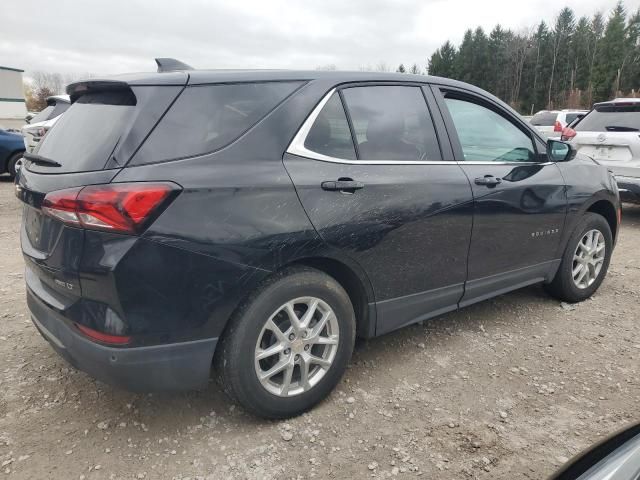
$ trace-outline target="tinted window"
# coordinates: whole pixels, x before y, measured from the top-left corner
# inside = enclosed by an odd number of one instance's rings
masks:
[[[507,119],[486,107],[464,100],[453,98],[446,98],[446,103],[455,125],[462,148],[465,160],[476,161],[535,161],[535,151],[531,138]]]
[[[341,100],[338,94],[335,92],[325,105],[315,121],[305,140],[305,148],[318,153],[332,157],[346,159],[356,159],[356,156],[351,134]]]
[[[62,102],[57,102],[53,110],[48,119],[50,120],[54,118],[55,118],[63,113],[70,107],[70,103]]]
[[[554,126],[558,114],[555,112],[539,112],[532,117],[529,124],[536,126]]]
[[[130,90],[123,91],[98,92],[84,95],[74,102],[66,112],[46,135],[34,153],[56,161],[62,165],[61,167],[44,167],[56,173],[85,171],[103,169],[127,126],[136,104],[136,98]]]
[[[149,158],[152,162],[188,157],[213,152],[231,143],[259,121],[299,86],[301,82],[266,82],[259,83],[225,84],[187,87],[142,147],[136,158]]]
[[[566,116],[566,123],[569,124],[570,124],[577,119],[582,117],[585,114],[577,113],[567,113]]]
[[[574,128],[577,131],[592,131],[596,132],[613,131],[635,131],[640,130],[640,102],[639,104],[624,106],[613,106],[601,107],[588,113]]]
[[[420,87],[391,86],[351,87],[342,91],[351,118],[358,147],[359,158],[363,160],[440,160],[441,156],[433,124]]]
[[[48,106],[42,110],[38,113],[31,119],[30,124],[40,123],[49,119],[49,116],[54,109],[54,106]]]

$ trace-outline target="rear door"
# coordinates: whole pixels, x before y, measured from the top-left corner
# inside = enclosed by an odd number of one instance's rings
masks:
[[[607,166],[617,175],[623,176],[640,177],[640,102],[631,102],[627,103],[617,102],[598,106],[573,127],[577,133],[571,142],[579,152],[593,158],[600,163]]]
[[[312,113],[293,141],[283,161],[295,185],[304,208],[321,237],[338,251],[356,261],[366,272],[373,286],[377,307],[377,335],[429,316],[455,309],[462,294],[466,273],[466,260],[471,231],[472,194],[468,180],[462,170],[453,160],[448,142],[439,142],[427,101],[433,102],[432,93],[417,85],[360,84],[345,86],[328,93]],[[442,118],[435,117],[442,127]]]
[[[538,140],[521,121],[491,99],[465,90],[443,87],[434,89],[444,116],[455,154],[471,183],[474,197],[474,223],[468,263],[468,278],[461,306],[528,284],[547,279],[559,262],[559,246],[566,213],[566,199],[564,179],[556,165],[547,161],[543,143]]]

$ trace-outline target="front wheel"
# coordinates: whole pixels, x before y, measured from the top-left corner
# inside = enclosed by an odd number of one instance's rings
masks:
[[[348,295],[336,280],[320,271],[298,266],[278,274],[264,285],[245,302],[234,316],[216,352],[216,368],[224,390],[247,410],[259,416],[270,418],[284,418],[297,415],[311,408],[329,394],[342,376],[351,357],[355,336],[355,314]]]
[[[588,298],[599,288],[607,272],[613,248],[613,240],[610,227],[606,220],[600,215],[592,213],[586,213],[569,240],[559,268],[553,280],[547,287],[548,291],[557,298],[569,302],[579,302]]]

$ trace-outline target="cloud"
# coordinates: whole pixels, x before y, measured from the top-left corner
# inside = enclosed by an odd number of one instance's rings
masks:
[[[459,42],[465,30],[480,25],[489,30],[497,23],[517,31],[532,26],[543,19],[551,23],[561,5],[554,0],[532,0],[516,2],[512,0],[386,0],[309,0],[305,1],[251,0],[231,2],[196,0],[149,1],[137,0],[84,1],[62,0],[33,0],[27,9],[21,4],[13,2],[3,6],[3,25],[0,37],[0,64],[30,70],[41,70],[80,74],[107,74],[154,69],[153,57],[175,57],[198,68],[312,68],[332,63],[342,69],[355,69],[384,62],[390,66],[418,63],[423,69],[431,52],[448,39]],[[597,10],[606,12],[614,6],[616,0],[566,0],[566,4],[574,9],[577,15],[590,15]],[[628,11],[639,8],[640,0],[626,0]]]

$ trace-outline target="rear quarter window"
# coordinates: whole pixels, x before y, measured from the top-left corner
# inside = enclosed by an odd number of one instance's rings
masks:
[[[259,83],[245,83],[189,86],[185,89],[165,116],[154,130],[133,159],[132,164],[145,164],[197,156],[213,152],[226,146],[238,138],[258,122],[300,86],[303,82],[263,82]]]

